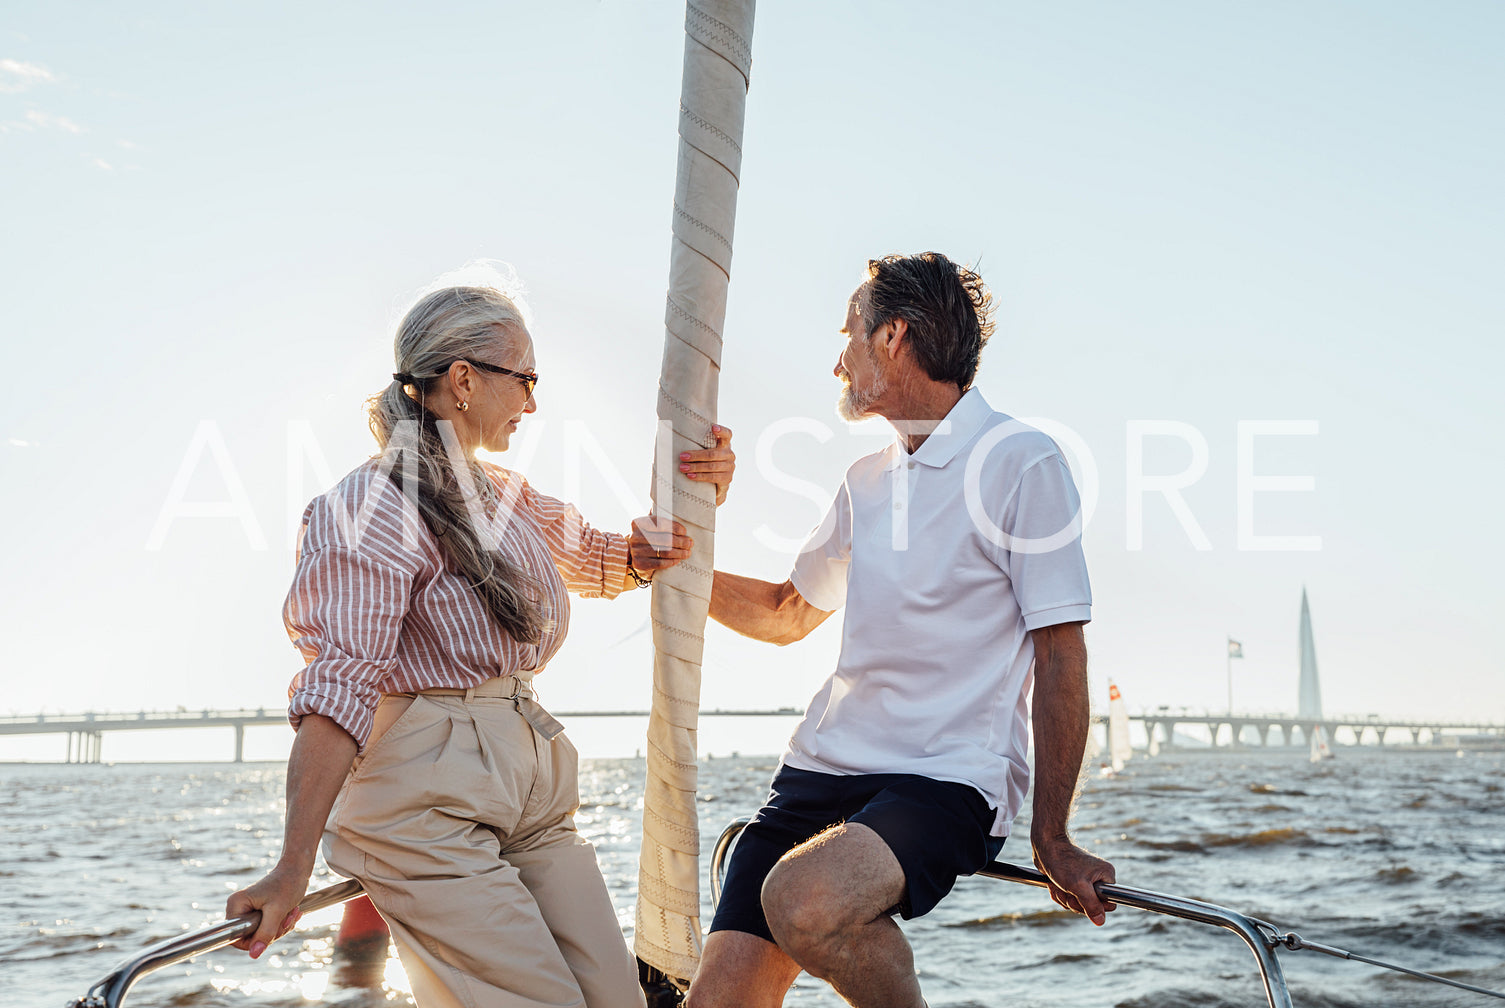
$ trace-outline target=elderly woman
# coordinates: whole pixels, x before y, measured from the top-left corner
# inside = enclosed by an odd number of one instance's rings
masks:
[[[262,910],[261,926],[239,945],[255,957],[295,922],[322,835],[328,865],[361,881],[390,927],[420,1007],[643,1006],[644,999],[592,848],[577,832],[572,818],[578,803],[576,751],[533,694],[532,681],[562,645],[569,621],[568,592],[611,598],[690,555],[682,527],[656,533],[644,518],[629,537],[590,528],[574,508],[537,492],[520,474],[475,459],[475,450],[505,451],[522,417],[535,410],[536,358],[524,319],[508,296],[486,287],[452,287],[429,294],[410,310],[398,329],[394,380],[370,405],[371,427],[383,451],[308,506],[284,621],[308,665],[293,682],[289,715],[297,731],[288,769],[286,826],[281,857],[267,876],[228,899],[227,916]],[[734,472],[729,431],[713,428],[710,448],[681,456],[682,471],[716,485],[719,504]]]

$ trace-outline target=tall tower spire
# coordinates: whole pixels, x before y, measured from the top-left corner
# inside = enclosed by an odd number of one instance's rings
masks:
[[[1299,638],[1300,656],[1299,703],[1298,716],[1303,719],[1321,720],[1322,714],[1322,705],[1313,632],[1306,590],[1303,586],[1301,605]]]

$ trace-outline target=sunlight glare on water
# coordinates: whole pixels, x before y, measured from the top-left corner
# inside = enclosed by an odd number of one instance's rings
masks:
[[[1222,903],[1329,944],[1485,986],[1505,988],[1505,923],[1482,883],[1505,865],[1505,753],[1340,748],[1337,760],[1314,766],[1300,750],[1176,751],[1133,761],[1121,776],[1087,780],[1073,823],[1078,841],[1113,861],[1124,884]],[[273,862],[280,846],[283,765],[0,765],[0,786],[7,808],[0,835],[10,854],[0,873],[0,901],[14,923],[0,921],[0,1005],[60,1004],[81,994],[117,962],[156,941],[218,919],[226,892],[254,881]],[[932,1008],[1231,1008],[1265,1003],[1252,958],[1238,940],[1216,929],[1121,908],[1101,930],[1054,907],[1038,890],[985,879],[963,879],[934,913],[903,925]],[[143,978],[132,991],[129,1008],[241,1008],[248,1004],[412,1005],[410,984],[396,958],[377,959],[365,972],[348,968],[333,946],[342,911],[335,907],[312,915],[257,962],[225,949]],[[644,767],[641,758],[583,761],[579,826],[595,847],[624,935],[632,931]],[[1294,953],[1280,957],[1299,1008],[1470,1006],[1477,999],[1350,962]],[[776,762],[771,756],[703,760],[698,797],[705,850],[725,824],[760,805]],[[838,1008],[843,1003],[824,983],[802,976],[785,1003],[802,1008]],[[1027,815],[1018,820],[1002,859],[1028,864]],[[321,868],[312,885],[337,881]]]

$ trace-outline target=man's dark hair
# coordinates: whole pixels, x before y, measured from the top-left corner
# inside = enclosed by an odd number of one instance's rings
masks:
[[[865,314],[866,335],[885,322],[902,319],[907,323],[909,343],[918,361],[931,380],[953,382],[964,392],[972,386],[982,351],[993,331],[992,297],[979,275],[934,251],[909,256],[891,255],[868,261],[870,283]]]

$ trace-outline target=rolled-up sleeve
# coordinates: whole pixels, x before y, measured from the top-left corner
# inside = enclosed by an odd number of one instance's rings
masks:
[[[529,484],[523,487],[522,504],[538,525],[557,569],[569,591],[590,598],[613,598],[620,594],[627,576],[628,541],[626,536],[595,529],[586,523],[576,507],[537,492]]]
[[[289,718],[295,729],[306,714],[321,714],[334,720],[364,749],[383,684],[395,667],[401,626],[409,604],[413,575],[369,552],[331,545],[301,553],[283,615],[289,636],[307,663],[290,688]]]

